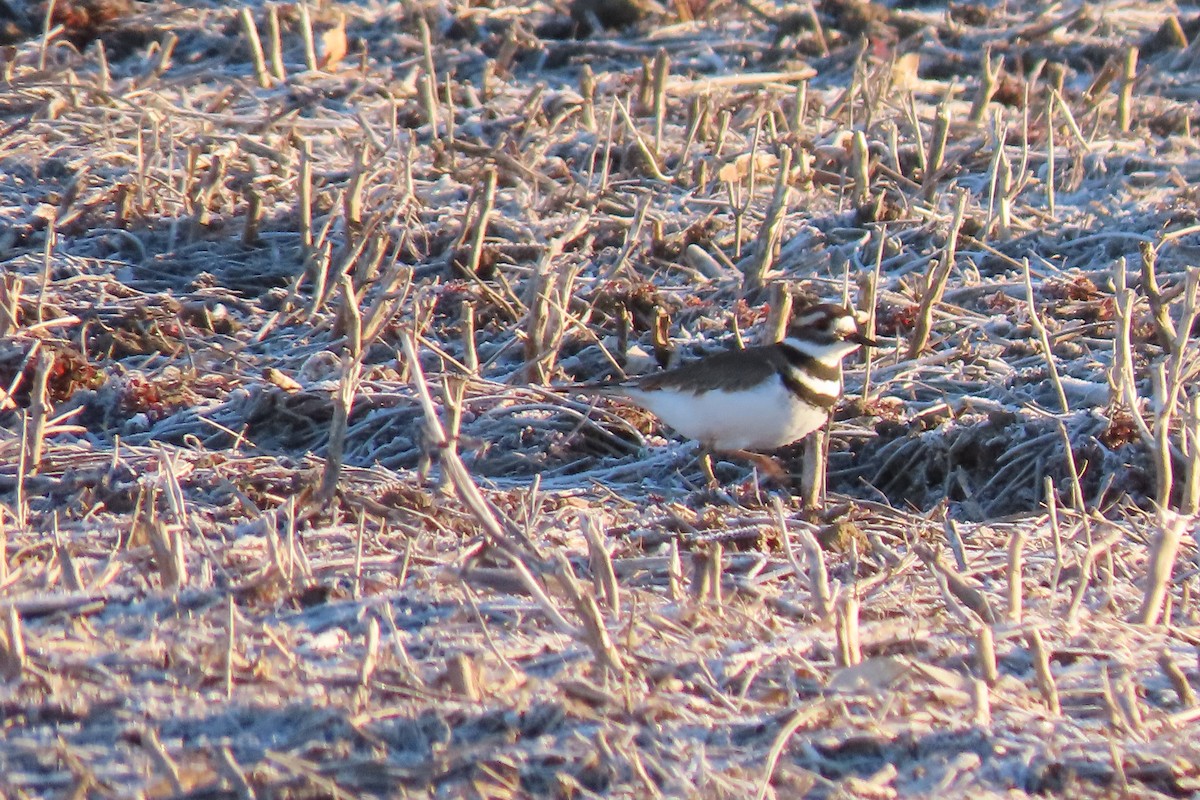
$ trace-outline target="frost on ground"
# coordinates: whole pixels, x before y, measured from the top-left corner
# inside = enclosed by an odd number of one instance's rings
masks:
[[[1,9],[0,181],[0,794],[10,797],[645,797],[1190,796],[1200,789],[1195,513],[1199,493],[1196,323],[1200,13],[1168,3],[885,5],[839,0],[811,4],[681,0],[618,21],[622,3],[105,3],[59,3],[50,18],[38,4]],[[554,390],[755,340],[786,304],[817,297],[866,309],[884,346],[846,372],[846,395],[828,434],[828,498],[818,513],[733,458],[717,466],[723,489],[705,492],[694,450],[635,407]],[[805,460],[798,445],[777,455],[796,474]]]

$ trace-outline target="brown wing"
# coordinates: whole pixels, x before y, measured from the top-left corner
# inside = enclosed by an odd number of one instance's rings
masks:
[[[734,391],[749,388],[769,378],[776,373],[786,369],[786,360],[776,345],[770,345],[717,353],[668,371],[650,374],[626,383],[644,390],[669,389],[689,390],[695,393],[717,389]]]

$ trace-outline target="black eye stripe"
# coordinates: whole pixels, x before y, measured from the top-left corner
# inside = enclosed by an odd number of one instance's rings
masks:
[[[857,320],[854,315],[839,307],[835,309],[820,308],[800,313],[792,318],[790,327],[797,328],[806,328],[812,330],[836,330],[843,319],[851,319],[857,329]]]

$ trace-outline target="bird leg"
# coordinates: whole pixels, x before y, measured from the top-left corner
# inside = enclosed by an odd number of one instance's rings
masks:
[[[721,450],[722,454],[745,460],[758,468],[759,472],[770,480],[784,487],[788,485],[789,473],[776,459],[768,455],[747,450]],[[699,459],[701,468],[706,480],[707,488],[712,491],[718,490],[721,485],[714,473],[713,460],[713,450],[703,445],[700,450]]]
[[[702,447],[699,460],[701,468],[706,478],[707,488],[711,491],[716,491],[720,486],[713,469],[712,452],[706,447]]]
[[[731,455],[747,460],[757,467],[768,478],[782,486],[787,486],[789,475],[786,469],[774,458],[768,455],[745,450],[729,451]]]

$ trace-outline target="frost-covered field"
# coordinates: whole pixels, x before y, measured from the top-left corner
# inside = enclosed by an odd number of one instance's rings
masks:
[[[619,28],[598,25],[622,3],[476,3],[398,2],[108,4],[120,15],[91,29],[80,12],[101,5],[58,1],[54,18],[8,0],[37,19],[0,21],[0,295],[0,795],[11,797],[811,797],[1190,796],[1200,788],[1195,517],[1200,484],[1195,323],[1200,197],[1200,8],[1164,3],[903,5],[676,0]],[[634,406],[553,391],[553,385],[637,372],[758,338],[786,301],[847,301],[870,313],[882,348],[847,367],[845,399],[828,434],[828,496],[817,511],[735,459],[717,465],[724,488],[705,491],[695,451]],[[797,474],[801,446],[777,454]]]

